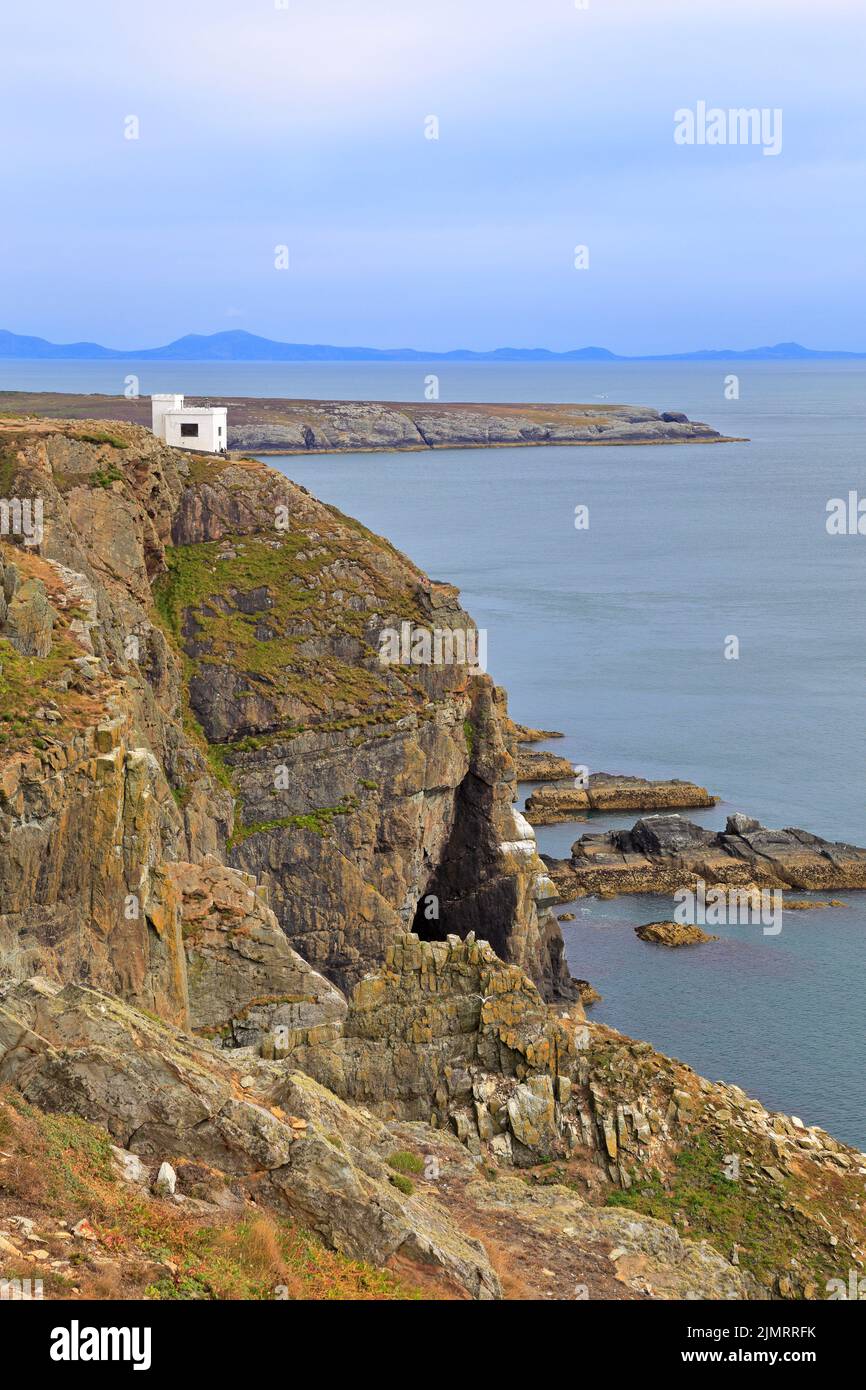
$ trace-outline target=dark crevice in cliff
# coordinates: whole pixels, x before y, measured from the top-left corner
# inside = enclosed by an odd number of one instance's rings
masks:
[[[511,959],[509,931],[517,907],[517,888],[514,879],[502,873],[498,846],[493,829],[493,793],[491,787],[470,771],[457,788],[454,822],[440,862],[418,904],[412,929],[424,940],[444,940],[449,933],[464,939],[470,931],[488,941],[502,960]],[[439,915],[430,915],[434,908]]]

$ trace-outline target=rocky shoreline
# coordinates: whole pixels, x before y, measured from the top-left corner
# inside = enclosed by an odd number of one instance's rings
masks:
[[[484,448],[549,445],[604,446],[631,444],[721,443],[734,441],[704,423],[691,421],[680,412],[625,405],[519,404],[448,404],[439,402],[304,401],[281,398],[236,397],[202,398],[187,396],[187,405],[220,404],[228,407],[228,441],[230,450],[280,454],[426,450],[440,448]],[[150,399],[40,392],[0,392],[0,412],[54,419],[117,421],[150,425]]]
[[[866,1265],[862,1153],[585,1016],[592,986],[570,977],[552,904],[558,894],[517,798],[517,739],[504,692],[470,665],[382,667],[376,641],[384,624],[472,625],[453,586],[434,582],[385,540],[257,460],[214,460],[168,448],[134,423],[3,419],[0,431],[3,494],[44,503],[44,529],[35,545],[0,539],[0,1245],[4,1277],[44,1272],[52,1297],[67,1298],[112,1274],[119,1297],[227,1297],[223,1264],[207,1264],[215,1231],[225,1252],[253,1225],[272,1248],[328,1250],[343,1279],[434,1298],[581,1297],[596,1299],[824,1298],[832,1281]],[[587,837],[552,875],[587,893],[671,871],[799,886],[866,887],[866,852],[733,817],[723,837],[666,816],[639,821],[626,839]],[[58,1183],[41,1182],[48,1134]],[[744,1181],[731,1183],[724,1165],[736,1154]],[[270,1275],[251,1296],[274,1297]],[[179,1214],[183,1239],[168,1240]]]

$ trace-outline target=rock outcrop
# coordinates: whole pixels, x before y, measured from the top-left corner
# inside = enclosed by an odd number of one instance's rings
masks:
[[[672,948],[703,943],[718,939],[717,937],[703,932],[700,928],[692,924],[680,923],[673,921],[658,921],[637,926],[634,930],[640,940]]]
[[[547,751],[528,751],[518,745],[517,756],[517,777],[519,782],[534,781],[558,781],[564,779],[574,780],[574,768],[568,759]]]
[[[641,778],[598,773],[587,776],[585,788],[574,786],[574,778],[568,786],[545,787],[535,790],[526,801],[526,816],[533,825],[547,825],[569,820],[590,810],[616,813],[631,811],[660,811],[672,809],[712,807],[719,800],[704,788],[678,779],[651,781]]]
[[[279,1034],[280,1049],[218,1051],[99,992],[33,980],[0,991],[0,1082],[13,1084],[32,1105],[103,1124],[117,1144],[154,1166],[199,1161],[241,1193],[283,1209],[339,1251],[383,1263],[398,1255],[435,1265],[475,1298],[500,1292],[480,1245],[460,1230],[473,1213],[438,1191],[434,1158],[449,1135],[488,1169],[489,1203],[532,1227],[545,1211],[568,1213],[577,1270],[620,1218],[597,1211],[599,1201],[628,1208],[622,1219],[634,1221],[628,1279],[645,1279],[651,1254],[658,1296],[721,1297],[813,1296],[838,1269],[863,1262],[866,1233],[860,1212],[863,1156],[794,1118],[770,1114],[736,1088],[702,1080],[686,1067],[581,1016],[579,1005],[566,1014],[546,1004],[522,972],[499,961],[486,942],[433,942],[406,937],[390,948],[386,967],[357,987],[345,1020]],[[542,1162],[548,1179],[570,1183],[535,1198],[508,1179],[508,1169]],[[396,1137],[408,1133],[425,1184],[393,1183]],[[705,1233],[697,1220],[705,1202],[712,1202],[714,1220]],[[696,1220],[676,1229],[683,1202]],[[727,1262],[734,1242],[740,1246],[737,1270]],[[474,1188],[472,1207],[486,1205]]]
[[[15,1085],[25,1098],[42,1109],[76,1115],[105,1127],[119,1146],[141,1156],[194,1158],[288,1212],[342,1253],[383,1263],[395,1255],[439,1266],[474,1298],[497,1297],[500,1287],[479,1241],[465,1235],[430,1202],[400,1193],[391,1183],[385,1159],[393,1141],[383,1125],[340,1102],[306,1075],[284,1073],[277,1088],[285,1108],[265,1099],[274,1071],[260,1064],[258,1078],[245,1076],[220,1054],[102,994],[73,985],[62,987],[37,979],[0,991],[0,1080]]]
[[[512,723],[513,731],[518,744],[538,742],[565,737],[561,731],[541,730],[516,723]]]
[[[743,815],[729,816],[724,832],[707,831],[677,815],[657,815],[638,820],[631,830],[584,836],[574,844],[570,860],[546,860],[562,901],[587,894],[668,893],[694,886],[700,879],[707,885],[738,888],[824,890],[866,888],[866,849],[828,841],[799,829],[772,830]]]
[[[293,950],[264,898],[264,892],[251,878],[214,861],[200,866],[178,862],[166,865],[166,873],[179,898],[188,987],[190,1026],[195,1033],[221,1041],[225,1047],[259,1045],[278,1029],[311,1028],[343,1019],[347,1006],[341,993]]]

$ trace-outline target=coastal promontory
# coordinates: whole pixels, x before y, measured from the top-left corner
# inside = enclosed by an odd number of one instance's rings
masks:
[[[228,408],[228,449],[261,453],[321,453],[544,445],[578,445],[591,446],[725,442],[725,437],[709,425],[689,420],[683,413],[633,405],[472,403],[311,400],[259,397],[196,397],[186,396],[187,406],[220,404]],[[41,392],[0,392],[0,412],[48,418],[118,420],[145,425],[151,422],[150,398]]]

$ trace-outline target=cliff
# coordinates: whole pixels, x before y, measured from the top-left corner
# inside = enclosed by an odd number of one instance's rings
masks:
[[[4,750],[0,874],[9,866],[0,929],[2,957],[16,974],[26,966],[61,979],[82,979],[138,1003],[174,997],[176,1018],[183,1017],[183,981],[166,958],[177,955],[178,906],[164,864],[215,855],[259,879],[289,940],[343,989],[383,959],[387,942],[420,918],[428,935],[464,934],[487,915],[502,956],[523,966],[549,994],[572,997],[557,928],[538,900],[554,896],[527,825],[514,814],[514,746],[503,694],[468,663],[381,664],[378,636],[403,624],[470,637],[475,631],[450,585],[434,584],[391,546],[259,462],[203,459],[170,450],[138,427],[13,426],[7,421],[0,435],[4,495],[41,500],[44,522],[39,547],[2,544],[10,575],[20,574],[5,619],[10,637],[46,606],[60,615],[36,653],[5,661],[5,680],[17,682]],[[130,951],[119,951],[118,913]]]
[[[562,1273],[557,1297],[573,1297],[583,1275],[597,1298],[818,1296],[826,1280],[864,1261],[860,1155],[834,1140],[585,1018],[548,903],[556,896],[527,823],[516,811],[515,735],[503,694],[467,655],[474,629],[452,586],[432,582],[392,546],[259,462],[206,459],[166,448],[138,425],[5,420],[0,425],[0,495],[40,525],[8,528],[0,546],[0,1070],[20,1142],[65,1115],[112,1138],[124,1183],[139,1183],[137,1201],[170,1226],[170,1200],[185,1202],[207,1228],[263,1213],[352,1260],[371,1261],[438,1297],[538,1296],[544,1269]],[[381,636],[411,631],[463,634],[462,659],[383,660]],[[116,1208],[94,1176],[93,1240],[111,1252]],[[0,1216],[0,1250],[27,1251]],[[730,1187],[723,1164],[739,1154],[745,1181]],[[175,1267],[170,1287],[183,1297],[188,1274]],[[85,1154],[100,1150],[89,1128]]]

